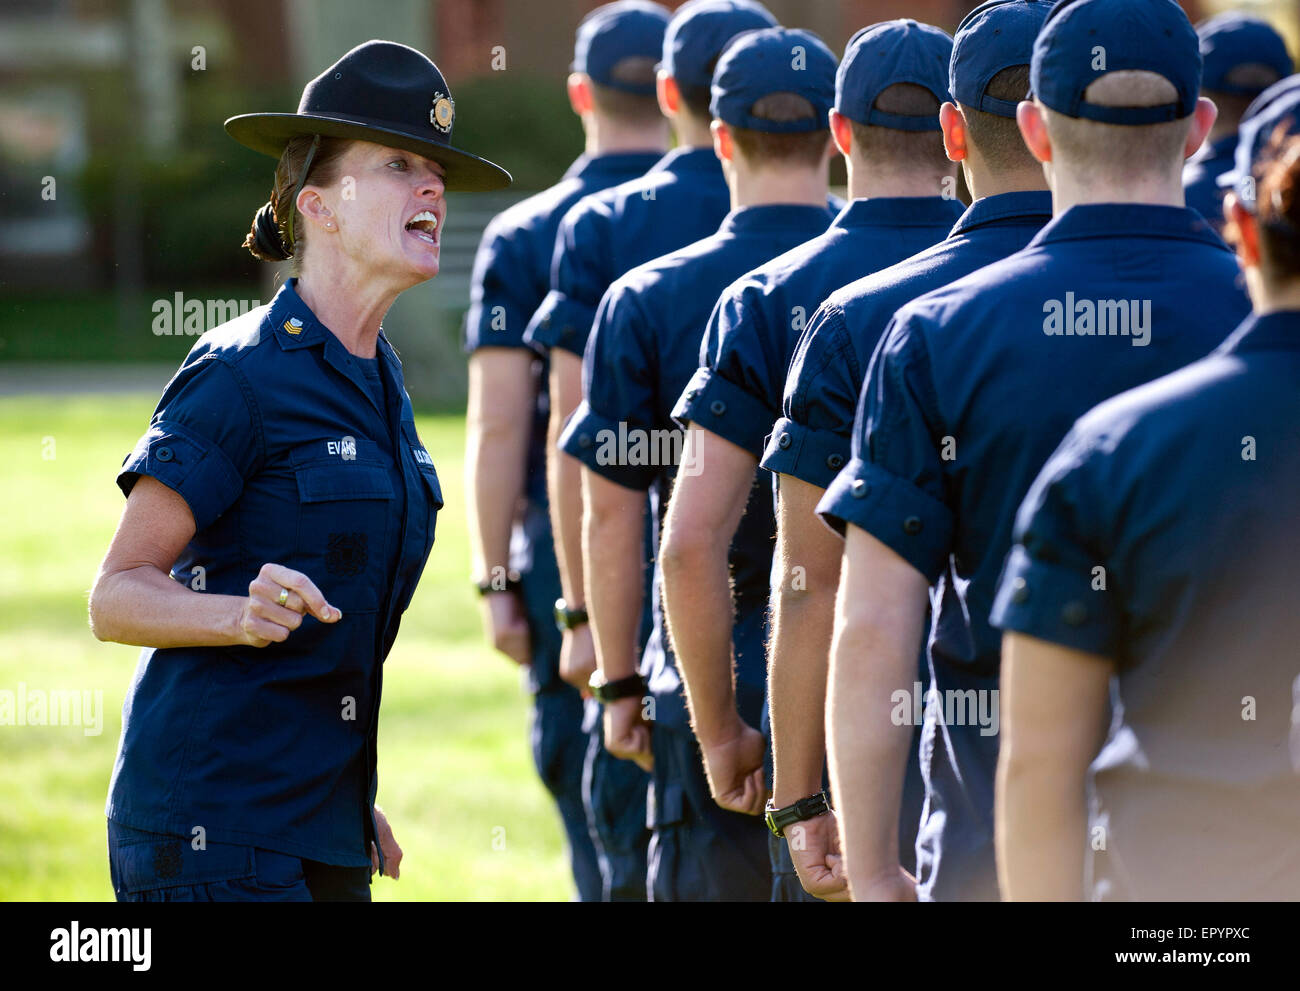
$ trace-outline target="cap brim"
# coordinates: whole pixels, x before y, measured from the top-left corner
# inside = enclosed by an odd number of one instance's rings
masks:
[[[264,113],[240,115],[227,120],[224,126],[230,136],[244,146],[277,159],[290,139],[295,137],[314,134],[372,142],[409,151],[439,163],[444,167],[446,189],[461,191],[490,191],[504,189],[513,181],[509,172],[492,162],[453,147],[380,125],[317,115]]]

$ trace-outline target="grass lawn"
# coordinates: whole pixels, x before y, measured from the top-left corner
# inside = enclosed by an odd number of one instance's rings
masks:
[[[0,398],[0,464],[5,464],[0,517],[0,690],[102,690],[102,733],[88,736],[82,727],[0,726],[0,900],[110,900],[103,808],[120,728],[120,708],[136,662],[137,648],[96,642],[86,624],[86,593],[124,503],[112,478],[147,423],[157,394]],[[401,881],[375,879],[375,900],[566,900],[572,895],[558,818],[532,767],[527,736],[527,694],[518,671],[482,643],[475,598],[468,580],[468,547],[462,496],[463,418],[418,417],[421,436],[436,461],[449,507],[439,517],[437,543],[387,666],[379,742],[380,798],[405,853]]]

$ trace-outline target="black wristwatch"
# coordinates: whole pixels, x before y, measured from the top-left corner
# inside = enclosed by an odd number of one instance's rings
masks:
[[[598,670],[592,676],[589,682],[589,687],[594,698],[601,703],[606,703],[629,697],[644,696],[646,687],[644,680],[639,673],[609,682],[604,682]]]
[[[509,592],[516,593],[520,591],[522,586],[521,577],[518,571],[511,570],[506,573],[504,581],[498,578],[493,578],[481,583],[475,583],[480,596],[485,596],[492,593],[501,592]]]
[[[778,838],[783,837],[785,829],[793,824],[811,819],[831,811],[830,800],[824,790],[815,795],[802,799],[795,803],[780,809],[776,809],[773,802],[770,798],[766,804],[766,821],[769,829]]]
[[[561,598],[554,603],[554,616],[557,627],[562,632],[571,631],[588,622],[588,613],[586,608],[569,609],[565,599]]]

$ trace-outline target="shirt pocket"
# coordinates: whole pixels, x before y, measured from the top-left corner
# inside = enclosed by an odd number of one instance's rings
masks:
[[[328,602],[345,613],[376,611],[393,577],[385,574],[393,528],[400,525],[391,511],[395,493],[388,468],[380,464],[326,462],[294,468],[300,506],[298,517],[297,552],[298,567],[318,586]]]

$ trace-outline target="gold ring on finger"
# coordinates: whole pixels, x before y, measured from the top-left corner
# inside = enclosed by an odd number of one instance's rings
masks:
[[[282,607],[286,606],[289,597],[290,589],[282,587],[278,597],[278,604]]]

